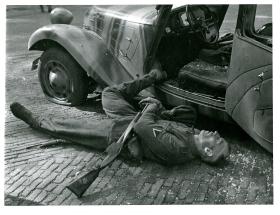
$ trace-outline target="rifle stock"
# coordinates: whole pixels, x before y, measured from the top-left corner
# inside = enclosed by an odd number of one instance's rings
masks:
[[[72,192],[79,198],[82,197],[82,196],[89,187],[98,176],[100,172],[103,168],[97,168],[99,169],[94,169],[89,172],[86,174],[82,176],[78,179],[66,187],[67,188]]]

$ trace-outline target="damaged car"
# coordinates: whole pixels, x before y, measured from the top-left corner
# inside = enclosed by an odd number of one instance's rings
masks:
[[[80,105],[86,101],[88,94],[108,86],[135,79],[149,72],[154,62],[158,61],[168,75],[168,80],[161,84],[141,93],[147,95],[153,95],[169,106],[188,104],[196,108],[199,113],[213,118],[217,120],[234,121],[265,149],[272,153],[273,140],[272,79],[272,21],[265,22],[257,29],[255,24],[257,16],[258,5],[238,5],[237,21],[235,31],[221,35],[220,29],[228,9],[228,5],[187,5],[176,7],[169,5],[125,5],[107,6],[92,6],[85,13],[83,27],[77,27],[63,21],[42,27],[33,33],[29,40],[28,49],[43,51],[42,55],[34,63],[34,69],[38,63],[39,80],[44,93],[49,100],[58,104],[75,106]]]

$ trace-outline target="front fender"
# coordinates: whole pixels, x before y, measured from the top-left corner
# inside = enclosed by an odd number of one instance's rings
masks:
[[[28,43],[28,50],[39,50],[43,51],[50,47],[43,45],[45,41],[53,41],[57,43],[69,52],[73,57],[87,73],[91,77],[95,80],[102,85],[108,85],[119,84],[124,81],[128,81],[133,79],[132,75],[127,71],[115,57],[107,48],[102,38],[95,33],[75,26],[70,25],[58,24],[53,25],[48,25],[41,28],[35,31],[31,36]]]

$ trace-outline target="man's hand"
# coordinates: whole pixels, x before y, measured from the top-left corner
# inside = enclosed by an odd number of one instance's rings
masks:
[[[149,107],[148,109],[150,109],[148,110],[152,109],[160,112],[166,109],[164,107],[162,104],[159,100],[156,99],[151,97],[146,97],[148,98],[142,99],[139,103],[140,107],[142,107],[143,108],[147,103]]]
[[[159,107],[157,108],[163,108],[163,107],[160,101],[156,99],[151,97],[149,97],[142,99],[139,103],[139,104],[142,108],[143,107],[147,104],[155,104]]]
[[[154,69],[152,69],[149,73],[150,76],[154,78],[155,82],[156,83],[158,83],[164,81],[167,77],[167,73],[164,71],[160,70],[156,68]]]

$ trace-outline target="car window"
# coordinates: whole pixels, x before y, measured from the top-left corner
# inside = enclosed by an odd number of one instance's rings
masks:
[[[264,31],[263,32],[266,30],[265,34],[266,32],[266,34],[270,33],[267,31],[272,30],[272,5],[257,5],[256,13],[255,18],[254,25],[256,34],[257,33],[260,31]],[[265,26],[269,26],[265,29],[261,29],[264,28],[265,28]],[[268,36],[270,35],[266,35],[264,36]],[[268,29],[269,28],[271,29]]]
[[[268,46],[272,47],[273,40],[272,39],[272,5],[257,5],[254,20],[253,32],[249,33],[249,36],[254,38],[256,40]]]

